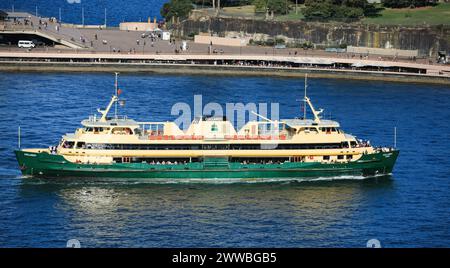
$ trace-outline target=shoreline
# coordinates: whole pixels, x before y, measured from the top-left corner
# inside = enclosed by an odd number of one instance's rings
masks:
[[[167,74],[206,75],[258,76],[289,77],[303,77],[305,73],[314,78],[349,79],[356,80],[397,82],[435,84],[450,85],[450,76],[405,73],[356,70],[346,70],[319,68],[295,68],[283,67],[220,65],[200,64],[181,64],[159,63],[118,63],[66,62],[19,61],[0,61],[0,71],[5,72],[97,72],[101,73],[106,72],[140,73]]]

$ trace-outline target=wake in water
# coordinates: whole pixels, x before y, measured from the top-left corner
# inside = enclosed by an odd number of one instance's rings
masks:
[[[330,181],[361,181],[384,177],[391,178],[391,175],[379,174],[380,175],[368,176],[344,175],[343,176],[327,177],[295,178],[254,178],[250,179],[230,178],[216,178],[194,179],[140,179],[118,178],[35,178],[24,176],[20,176],[26,184],[34,184],[61,183],[71,185],[83,184],[114,185],[121,184],[126,185],[149,184],[230,184],[253,184],[276,183],[290,184],[291,183],[323,182]]]

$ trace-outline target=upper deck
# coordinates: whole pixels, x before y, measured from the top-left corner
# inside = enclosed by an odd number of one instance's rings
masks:
[[[308,127],[312,126],[329,127],[334,127],[339,128],[340,126],[341,125],[337,122],[332,120],[323,120],[323,119],[318,122],[313,121],[315,120],[309,119],[299,119],[295,118],[297,119],[281,119],[280,122],[284,123],[292,127]]]
[[[135,121],[136,120],[130,119],[126,116],[118,116],[113,118],[111,117],[106,117],[105,120],[101,120],[101,118],[94,115],[95,116],[91,116],[87,119],[81,121],[81,124],[85,127],[99,127],[116,126],[120,126],[135,127],[140,125]]]
[[[304,101],[309,107],[313,116],[312,120],[306,117],[306,104],[303,118],[273,120],[251,111],[259,119],[249,121],[242,126],[235,127],[234,123],[221,116],[203,116],[195,117],[186,129],[182,129],[174,122],[139,122],[124,116],[117,116],[117,105],[120,101],[117,92],[117,79],[116,81],[116,93],[111,99],[105,110],[97,109],[101,116],[93,115],[81,122],[83,128],[77,129],[75,133],[70,133],[63,136],[63,140],[72,146],[81,147],[91,145],[99,146],[99,144],[155,144],[205,144],[218,143],[241,144],[269,144],[273,143],[298,144],[348,144],[357,142],[354,136],[345,133],[340,129],[340,125],[337,121],[321,119],[322,109],[316,110],[310,100],[306,95],[306,86]],[[115,109],[114,116],[108,116],[109,111],[114,107]]]

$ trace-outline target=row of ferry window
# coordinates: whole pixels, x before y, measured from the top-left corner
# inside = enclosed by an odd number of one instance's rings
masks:
[[[125,127],[117,127],[112,129],[111,133],[113,134],[124,135],[132,135],[133,131],[129,128]],[[85,132],[97,134],[98,133],[105,132],[109,132],[110,128],[96,127],[88,127],[84,128]],[[326,133],[330,133],[335,132],[340,133],[340,129],[333,127],[322,127],[318,129],[321,130],[319,131]],[[313,127],[302,128],[297,132],[305,131],[309,131],[318,132],[317,128]]]
[[[250,150],[273,149],[332,149],[347,148],[349,147],[348,142],[334,143],[304,144],[113,144],[93,143],[77,142],[76,144],[72,141],[65,141],[62,145],[63,148],[89,149],[104,150]],[[356,142],[352,141],[350,144],[352,148],[356,146]]]
[[[303,128],[300,128],[298,132],[299,133],[303,131],[308,132],[314,132],[318,133],[319,131],[325,133],[330,134],[334,132],[341,133],[340,129],[335,127],[321,127],[318,129],[315,127],[307,127]]]
[[[114,127],[111,132],[112,134],[125,135],[131,135],[133,134],[133,130],[131,128],[125,127]],[[85,132],[92,133],[96,134],[104,132],[109,132],[110,128],[108,127],[85,127],[84,130]]]
[[[340,132],[338,128],[332,127],[322,127],[319,129],[323,132],[338,132],[338,133]]]
[[[203,159],[198,157],[193,157],[189,158],[183,157],[179,158],[147,157],[116,157],[112,159],[116,163],[137,163],[160,164],[183,164],[190,163],[203,162]],[[297,157],[234,157],[230,157],[227,161],[232,163],[253,164],[279,164],[289,162],[305,162],[309,157],[305,156]],[[338,160],[350,160],[354,157],[351,155],[339,155],[335,158]],[[329,161],[331,160],[330,156],[322,156],[321,158],[319,157],[314,158],[314,160],[318,160]]]

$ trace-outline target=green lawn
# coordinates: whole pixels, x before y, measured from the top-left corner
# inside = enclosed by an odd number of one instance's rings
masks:
[[[220,13],[221,15],[238,17],[253,18],[255,15],[255,7],[252,5],[245,5],[247,6],[229,7],[225,7],[221,9]]]
[[[303,7],[303,5],[299,5],[298,8],[297,12],[295,11],[295,7],[293,6],[289,13],[285,15],[275,15],[274,18],[277,21],[296,21],[303,20],[304,18],[304,16],[301,11],[301,7]]]
[[[225,7],[221,10],[221,14],[226,16],[239,17],[243,17],[251,19],[265,19],[265,12],[255,12],[255,7],[252,5],[246,5],[248,6],[232,7]],[[292,5],[289,14],[283,15],[275,15],[273,20],[280,21],[296,21],[304,19],[301,9],[305,5],[298,5],[297,13],[295,10],[295,5]]]
[[[442,3],[436,6],[419,8],[415,9],[406,8],[402,9],[386,9],[381,12],[379,17],[367,18],[363,19],[362,22],[368,24],[393,25],[403,25],[407,26],[428,24],[429,25],[437,25],[441,24],[450,25],[450,3]]]
[[[401,25],[410,26],[427,24],[428,25],[437,25],[441,24],[450,25],[450,3],[441,3],[435,6],[412,9],[408,8],[398,9],[392,9],[388,8],[381,11],[380,16],[362,19],[361,22],[367,24],[392,25]],[[265,12],[255,12],[255,7],[251,5],[236,7],[226,7],[221,10],[220,15],[228,17],[237,17],[251,19],[265,19]],[[304,16],[301,11],[304,5],[299,5],[297,14],[295,11],[295,7],[292,5],[289,14],[283,15],[275,15],[275,21],[296,21],[303,20]]]

